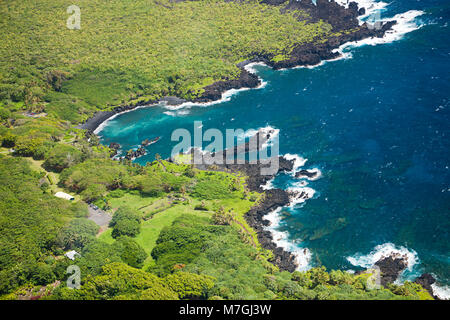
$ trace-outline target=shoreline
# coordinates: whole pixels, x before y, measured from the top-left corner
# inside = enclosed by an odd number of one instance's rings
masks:
[[[224,102],[234,92],[262,87],[265,83],[256,74],[252,66],[258,64],[263,64],[275,70],[298,68],[313,68],[329,61],[343,59],[347,57],[342,49],[353,46],[362,40],[374,41],[381,44],[385,35],[397,24],[396,20],[383,19],[383,24],[379,30],[370,30],[366,24],[361,24],[357,16],[364,16],[366,12],[359,9],[357,5],[352,5],[346,8],[334,2],[318,0],[319,6],[338,6],[341,12],[352,12],[351,23],[357,22],[359,30],[337,37],[330,38],[324,43],[318,44],[310,43],[299,45],[293,49],[289,59],[273,63],[271,55],[255,54],[254,58],[237,63],[241,73],[238,79],[226,80],[219,81],[205,87],[205,91],[201,97],[189,101],[176,97],[165,97],[157,101],[149,101],[123,107],[117,107],[109,111],[100,111],[79,126],[97,135],[108,121],[119,115],[139,108],[163,105],[178,109],[186,105],[208,105]],[[263,190],[263,184],[252,186],[266,195],[263,202],[246,213],[245,217],[250,226],[257,232],[258,239],[263,247],[270,250],[274,253],[273,263],[279,266],[281,270],[295,271],[298,266],[295,254],[275,242],[273,232],[266,229],[270,222],[265,217],[275,211],[290,204],[289,194],[288,190],[276,189]],[[303,3],[289,3],[290,8],[298,8],[311,6]],[[337,26],[338,30],[347,30],[341,26]],[[266,183],[270,178],[265,180]]]
[[[204,93],[199,97],[190,101],[174,96],[167,96],[157,100],[151,100],[125,106],[119,106],[107,111],[99,111],[76,127],[80,129],[84,129],[96,134],[104,127],[104,123],[123,113],[144,107],[151,107],[164,104],[168,106],[179,107],[184,104],[195,105],[215,104],[223,101],[228,97],[227,93],[231,91],[253,89],[260,87],[265,84],[248,65],[263,64],[275,70],[298,68],[312,68],[320,65],[325,62],[345,58],[341,49],[344,45],[370,38],[383,38],[386,32],[396,24],[396,20],[385,20],[378,30],[370,28],[367,24],[358,19],[366,15],[366,8],[358,8],[357,2],[352,2],[346,7],[338,2],[328,2],[328,0],[317,0],[317,6],[305,2],[291,2],[284,7],[276,0],[266,0],[267,5],[280,6],[280,10],[288,10],[299,9],[307,11],[310,15],[312,21],[323,20],[331,24],[333,32],[344,32],[340,35],[328,38],[325,42],[321,43],[312,42],[295,45],[288,59],[276,62],[272,62],[273,54],[253,53],[253,58],[240,62],[236,66],[242,71],[237,79],[225,79],[204,87]],[[329,12],[333,12],[332,16]]]

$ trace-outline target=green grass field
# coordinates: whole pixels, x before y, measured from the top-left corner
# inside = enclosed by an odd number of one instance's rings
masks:
[[[213,212],[194,210],[194,206],[199,203],[197,201],[193,201],[193,203],[188,205],[180,204],[158,213],[154,215],[152,219],[145,221],[141,224],[141,233],[134,239],[142,246],[149,256],[146,260],[143,268],[145,269],[153,263],[153,259],[150,255],[152,250],[156,244],[157,239],[161,230],[166,226],[170,226],[175,219],[180,216],[187,213],[203,216],[210,216]],[[112,229],[108,229],[99,236],[99,239],[108,243],[113,243],[114,240],[111,236]]]
[[[118,198],[109,198],[109,204],[113,210],[125,205],[126,205],[134,209],[144,213],[147,211],[141,211],[151,206],[158,198],[149,197],[145,197],[138,193],[139,192],[134,193],[126,192],[122,197]]]

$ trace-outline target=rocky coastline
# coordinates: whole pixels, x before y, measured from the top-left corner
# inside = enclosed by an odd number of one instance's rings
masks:
[[[374,266],[378,267],[380,271],[380,284],[385,287],[389,284],[394,282],[398,279],[401,274],[408,266],[408,258],[406,255],[402,255],[398,253],[391,253],[390,255],[381,257],[378,261],[375,262]],[[420,284],[434,299],[439,300],[439,297],[434,294],[433,289],[431,285],[435,283],[436,279],[429,273],[425,273],[415,279],[414,283]]]
[[[275,243],[271,232],[265,229],[270,223],[268,220],[264,219],[266,215],[280,207],[289,205],[290,199],[288,192],[281,189],[272,189],[268,190],[264,190],[264,198],[258,205],[250,209],[245,215],[246,220],[251,227],[257,232],[258,240],[263,248],[273,251],[272,263],[279,267],[280,270],[292,272],[296,270],[297,266],[295,255],[288,251],[280,247]]]
[[[205,103],[220,100],[223,93],[231,89],[252,88],[257,87],[262,83],[258,76],[248,71],[245,66],[251,63],[263,63],[276,70],[286,68],[291,68],[299,66],[314,66],[323,61],[337,58],[341,54],[335,50],[343,44],[368,38],[381,37],[397,22],[389,20],[375,29],[366,23],[359,25],[358,16],[365,14],[365,8],[358,8],[357,2],[350,2],[347,9],[334,1],[322,0],[317,0],[317,6],[306,0],[300,1],[290,0],[287,5],[282,0],[266,0],[262,2],[270,5],[279,6],[282,12],[297,9],[307,11],[312,22],[322,20],[329,23],[332,27],[332,31],[337,34],[323,42],[300,44],[294,47],[288,59],[276,62],[272,61],[273,55],[262,52],[254,52],[249,59],[237,64],[241,74],[235,79],[223,79],[205,87],[202,95],[189,102],[198,103]],[[173,96],[167,96],[157,100],[140,101],[134,104],[116,107],[111,110],[98,112],[77,127],[93,132],[104,122],[117,114],[132,110],[138,107],[162,104],[173,105],[178,105],[189,101]],[[299,20],[304,18],[298,16]]]
[[[294,160],[287,160],[280,155],[279,160],[280,165],[278,171],[273,175],[260,175],[261,169],[265,166],[262,164],[236,164],[223,166],[226,170],[234,172],[241,172],[248,177],[247,186],[250,191],[257,191],[264,194],[262,201],[252,208],[245,214],[245,218],[251,228],[253,228],[257,234],[258,240],[263,248],[273,251],[273,258],[271,262],[282,270],[293,272],[298,267],[296,261],[296,256],[290,252],[280,247],[278,247],[274,240],[271,232],[265,229],[271,223],[263,217],[279,208],[290,204],[292,194],[286,190],[274,188],[276,189],[263,190],[261,186],[265,184],[268,180],[272,179],[280,172],[289,172],[293,170]]]
[[[294,272],[298,266],[295,255],[285,249],[278,247],[274,240],[271,232],[265,229],[271,223],[263,217],[278,208],[286,206],[290,204],[293,197],[305,197],[303,193],[295,193],[280,189],[272,189],[264,190],[262,186],[281,172],[291,172],[295,169],[294,164],[295,160],[289,160],[282,156],[275,158],[268,158],[278,162],[277,170],[269,174],[261,174],[262,170],[268,167],[269,161],[258,161],[251,163],[247,160],[243,163],[227,163],[227,150],[211,154],[206,153],[201,150],[191,149],[190,153],[193,157],[198,156],[206,157],[213,156],[217,160],[221,159],[223,161],[208,165],[204,161],[200,164],[193,164],[197,169],[204,170],[214,170],[231,172],[239,174],[244,174],[247,178],[246,182],[248,190],[252,191],[256,191],[264,194],[263,199],[257,205],[253,207],[245,214],[245,218],[248,223],[257,233],[258,240],[262,247],[273,252],[273,257],[270,262],[279,267],[280,270]],[[262,128],[244,144],[235,147],[233,151],[234,155],[239,154],[246,154],[250,152],[262,150],[265,144],[275,137],[278,133],[274,129]],[[172,162],[176,159],[168,159]]]
[[[203,170],[218,170],[244,174],[247,178],[247,188],[251,191],[256,191],[264,194],[262,200],[245,214],[245,218],[251,228],[253,228],[257,234],[258,240],[262,247],[273,252],[273,257],[270,261],[282,271],[294,272],[298,266],[296,260],[296,255],[277,245],[272,234],[266,227],[270,225],[270,221],[266,220],[265,216],[281,207],[290,206],[293,197],[297,198],[307,199],[308,195],[303,192],[298,192],[294,194],[290,191],[276,188],[268,189],[262,188],[266,183],[277,175],[282,172],[289,172],[294,174],[298,178],[312,178],[316,177],[317,173],[301,169],[295,172],[295,160],[291,159],[287,159],[283,156],[278,157],[278,167],[277,171],[269,175],[262,175],[261,170],[268,164],[259,162],[255,163],[246,162],[241,164],[234,163],[228,164],[225,162],[226,156],[226,152],[212,154],[223,158],[223,164],[206,165],[208,164],[193,165],[197,168]],[[380,283],[384,288],[396,281],[408,266],[408,256],[394,252],[382,257],[374,263],[374,267],[378,267],[380,271]],[[277,134],[274,129],[262,128],[254,136],[250,137],[248,142],[234,148],[234,154],[241,152],[247,153],[251,151],[259,150]],[[413,281],[419,284],[435,299],[440,299],[433,292],[432,284],[436,282],[432,275],[425,273]],[[205,157],[205,153],[200,150],[191,149],[192,156],[198,151]],[[173,158],[168,161],[175,161]]]
[[[316,6],[309,2],[292,0],[286,5],[284,0],[264,0],[268,5],[281,6],[280,10],[285,11],[296,9],[301,9],[308,12],[312,21],[324,20],[332,26],[332,31],[338,34],[325,42],[300,44],[294,47],[288,59],[276,62],[272,61],[273,55],[256,51],[251,58],[236,65],[241,70],[239,77],[235,79],[225,79],[204,87],[204,94],[190,102],[205,103],[220,100],[223,93],[231,89],[256,88],[261,84],[260,78],[245,68],[248,64],[261,62],[276,70],[301,66],[313,66],[318,64],[322,61],[338,58],[341,54],[335,50],[346,43],[374,37],[382,37],[397,21],[387,21],[376,29],[365,23],[359,26],[358,16],[365,14],[365,8],[359,8],[356,2],[350,2],[347,9],[333,1],[317,0]],[[297,266],[295,255],[277,246],[270,231],[265,228],[271,223],[263,217],[279,208],[289,205],[292,196],[288,191],[280,189],[263,190],[262,186],[280,172],[291,172],[294,168],[294,161],[279,157],[279,170],[272,175],[260,175],[261,169],[263,165],[259,163],[229,164],[218,166],[217,170],[224,170],[243,173],[248,177],[247,186],[251,191],[264,192],[263,200],[247,212],[245,217],[250,226],[257,232],[258,239],[263,248],[270,250],[275,254],[271,262],[283,270],[294,272]],[[100,111],[78,126],[91,134],[104,122],[117,114],[129,111],[138,107],[161,104],[178,105],[189,101],[173,96],[168,96],[158,100],[143,101],[125,106],[120,106],[108,111]],[[382,273],[382,286],[394,282],[406,267],[403,257],[384,257],[376,263]],[[425,273],[414,281],[420,284],[433,295],[431,286],[435,281],[431,275]],[[317,173],[302,170],[297,173],[297,177],[303,177],[314,178]],[[121,147],[115,144],[110,147],[116,151]],[[200,169],[207,169],[207,166],[196,166]]]

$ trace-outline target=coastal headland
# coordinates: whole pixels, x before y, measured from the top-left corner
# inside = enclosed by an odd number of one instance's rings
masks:
[[[367,23],[363,23],[357,18],[366,14],[366,9],[358,6],[357,2],[350,2],[346,8],[333,1],[323,0],[318,0],[317,5],[304,1],[288,1],[267,0],[262,2],[270,5],[279,7],[282,12],[293,10],[301,10],[307,12],[311,22],[324,21],[330,24],[335,35],[323,41],[295,45],[287,58],[279,61],[274,61],[274,55],[263,52],[254,52],[251,58],[236,64],[240,71],[238,78],[221,80],[204,87],[204,93],[199,97],[189,100],[170,95],[157,100],[152,100],[116,107],[108,111],[100,111],[78,126],[91,134],[97,130],[102,123],[121,113],[130,111],[136,108],[162,104],[173,106],[189,103],[197,103],[202,104],[220,101],[226,91],[247,88],[256,88],[261,85],[261,79],[246,66],[256,63],[262,63],[276,70],[287,68],[315,66],[326,60],[331,60],[339,58],[341,54],[338,48],[344,44],[369,38],[382,38],[397,22],[393,20],[381,23],[376,27]],[[271,223],[263,217],[279,208],[287,206],[291,203],[293,197],[308,199],[308,194],[304,193],[296,194],[279,188],[264,190],[262,186],[281,172],[294,172],[294,160],[279,156],[279,170],[271,176],[260,174],[261,168],[261,163],[229,164],[215,166],[214,170],[220,170],[244,174],[248,177],[247,184],[249,190],[264,193],[263,201],[252,208],[245,216],[248,223],[257,233],[258,239],[264,249],[272,250],[274,256],[271,262],[283,270],[294,272],[298,267],[295,254],[280,247],[275,243],[272,233],[265,228]],[[406,261],[401,257],[393,257],[389,256],[382,259],[377,263],[383,271],[382,281],[383,285],[394,282],[406,267]],[[426,289],[432,294],[430,285],[434,281],[427,275],[417,279],[418,283],[424,283]],[[293,173],[299,178],[305,176],[311,178],[316,177],[317,173],[302,170]],[[212,170],[210,166],[196,165],[197,169]],[[301,15],[297,19],[304,19]],[[254,137],[259,136],[259,131]],[[196,152],[193,148],[192,153]]]

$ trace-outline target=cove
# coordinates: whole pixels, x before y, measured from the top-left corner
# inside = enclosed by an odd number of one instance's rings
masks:
[[[147,148],[148,154],[134,161],[143,164],[153,160],[156,153],[168,158],[172,148],[177,142],[170,139],[173,129],[184,128],[193,133],[193,121],[202,121],[204,128],[256,130],[268,126],[279,129],[280,154],[296,154],[308,160],[302,169],[319,168],[323,176],[318,180],[297,179],[288,174],[278,176],[272,183],[273,187],[286,188],[297,188],[302,181],[315,191],[315,197],[304,203],[282,209],[277,214],[277,225],[272,226],[278,233],[280,242],[288,242],[292,250],[306,248],[311,252],[307,265],[323,265],[331,269],[358,270],[371,264],[377,256],[386,251],[397,251],[408,256],[409,268],[404,275],[405,280],[424,272],[434,273],[442,286],[450,285],[450,144],[449,140],[450,106],[450,58],[449,30],[450,7],[444,0],[419,2],[393,1],[383,13],[389,17],[411,10],[423,10],[425,14],[415,19],[416,28],[396,41],[375,46],[369,45],[345,49],[345,59],[325,63],[314,68],[301,68],[276,71],[264,66],[255,66],[257,73],[266,83],[264,87],[239,92],[223,102],[206,106],[185,105],[181,108],[162,105],[138,109],[122,114],[107,122],[99,133],[102,143],[118,142],[122,147],[122,152],[135,148],[144,140],[159,136],[160,140]]]

